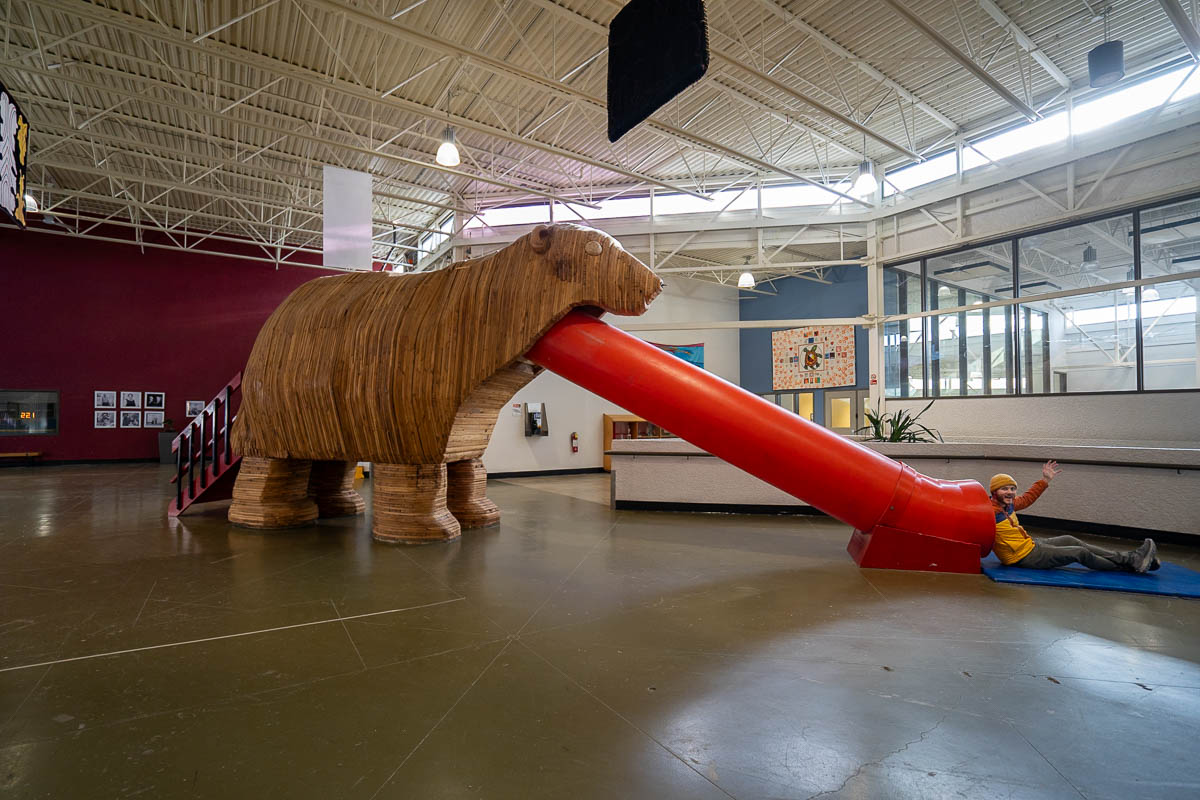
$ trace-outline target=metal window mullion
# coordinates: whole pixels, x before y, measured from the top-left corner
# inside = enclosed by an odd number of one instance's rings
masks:
[[[1021,343],[1019,304],[1010,305],[1011,311],[1009,315],[1012,327],[1009,339],[1011,346],[1009,362],[1009,369],[1011,373],[1011,380],[1009,384],[1010,391],[1016,395],[1022,394],[1021,387],[1020,341]],[[1015,237],[1010,240],[1010,251],[1012,267],[1012,290],[1014,299],[1020,299],[1020,263],[1018,241]]]
[[[908,320],[897,323],[901,330],[897,344],[898,358],[898,378],[900,393],[900,397],[908,397],[910,376],[909,363],[909,338],[908,333],[909,325]],[[907,310],[908,279],[901,280],[901,276],[907,274],[896,270],[897,309]]]
[[[960,395],[965,397],[968,393],[969,372],[968,363],[967,338],[967,311],[958,311],[958,334],[959,342],[958,351],[959,359]],[[966,290],[961,288],[958,291],[958,306],[966,306]]]
[[[992,395],[991,376],[992,361],[991,346],[991,328],[990,324],[991,316],[990,309],[982,311],[982,370],[985,395]]]
[[[927,397],[931,396],[930,381],[930,354],[929,317],[922,317],[921,329],[922,343],[922,396]],[[928,293],[927,288],[928,282],[927,278],[928,272],[927,259],[923,258],[920,261],[920,295],[922,312],[928,311]]]
[[[927,396],[934,397],[940,397],[941,357],[940,328],[939,315],[928,316],[929,332],[925,337],[929,344],[929,378]],[[933,281],[925,281],[923,294],[927,305],[926,310],[938,310],[939,306],[935,287]]]
[[[1034,394],[1033,385],[1033,365],[1032,360],[1033,356],[1032,335],[1032,309],[1026,305],[1023,309],[1024,335],[1021,341],[1022,357],[1022,374],[1024,378],[1026,393]]]
[[[1136,361],[1136,391],[1142,393],[1145,389],[1145,369],[1142,298],[1143,294],[1142,286],[1138,285],[1135,289],[1136,320],[1135,329]],[[1134,276],[1135,280],[1142,280],[1142,258],[1140,209],[1134,209],[1133,214],[1133,236]]]
[[[1050,393],[1051,377],[1049,331],[1049,313],[1037,312],[1042,315],[1043,321],[1042,330],[1043,332],[1041,345],[1042,357],[1043,392]]]

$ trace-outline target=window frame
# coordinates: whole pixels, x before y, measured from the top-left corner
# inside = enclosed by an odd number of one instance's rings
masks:
[[[1127,390],[1089,391],[1079,392],[1027,391],[1025,386],[1033,387],[1032,365],[1031,337],[1022,335],[1022,312],[1033,313],[1022,301],[1044,296],[1034,295],[1023,298],[1020,292],[1020,239],[1085,225],[1126,215],[1133,215],[1132,238],[1134,281],[1142,281],[1142,247],[1141,212],[1199,199],[1200,192],[1191,191],[1146,202],[1128,205],[1052,224],[981,239],[916,255],[910,254],[880,261],[880,269],[887,269],[920,262],[921,312],[885,316],[885,321],[906,323],[913,318],[921,319],[924,332],[922,351],[922,394],[888,395],[886,384],[882,391],[888,400],[916,400],[1012,397],[1059,397],[1103,395],[1153,394],[1186,392],[1200,393],[1200,388],[1146,389],[1143,325],[1143,285],[1135,285],[1136,315],[1133,320],[1136,358],[1136,388]],[[992,394],[987,380],[983,394],[939,394],[931,384],[931,320],[938,309],[929,309],[931,283],[928,260],[1004,243],[1009,245],[1012,270],[1012,297],[995,301],[998,306],[983,305],[985,326],[988,331],[991,308],[1003,307],[1009,335],[1005,339],[1006,350],[1011,348],[1007,362],[1011,373],[1008,394]],[[1044,388],[1050,389],[1055,376],[1048,359],[1049,338],[1047,329],[1043,325],[1042,366]],[[1066,296],[1081,296],[1095,292],[1100,287],[1082,287]],[[1157,276],[1153,285],[1180,280],[1174,275]],[[960,390],[966,386],[960,363]],[[907,374],[900,374],[901,385],[908,386]],[[946,308],[956,314],[965,314],[963,309]],[[887,368],[881,371],[886,380]]]

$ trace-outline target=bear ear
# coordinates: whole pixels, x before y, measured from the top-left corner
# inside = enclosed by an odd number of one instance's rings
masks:
[[[539,225],[535,227],[530,236],[530,244],[534,251],[540,253],[545,253],[548,249],[550,244],[551,232],[549,226],[543,225]]]

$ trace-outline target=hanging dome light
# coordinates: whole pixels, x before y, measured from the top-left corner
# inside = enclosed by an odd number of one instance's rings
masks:
[[[1159,300],[1160,296],[1158,290],[1152,286],[1143,288],[1142,297],[1143,302],[1153,302]]]
[[[862,197],[867,197],[873,195],[876,191],[878,187],[878,181],[874,175],[872,163],[868,160],[863,160],[859,166],[859,173],[854,183],[851,191],[855,196]]]
[[[441,143],[438,149],[435,160],[438,164],[449,167],[458,166],[460,163],[460,157],[458,149],[456,145],[454,129],[448,125],[444,130]]]
[[[35,198],[30,194],[25,194],[24,197],[25,209],[27,213],[38,213],[39,209],[39,206]]]
[[[755,280],[751,272],[745,270],[739,277],[737,284],[738,288],[745,289],[754,288],[756,284]]]
[[[1110,86],[1119,81],[1124,75],[1123,42],[1119,40],[1108,41],[1108,16],[1109,10],[1104,10],[1103,15],[1103,42],[1088,52],[1089,85],[1093,88],[1102,88]]]

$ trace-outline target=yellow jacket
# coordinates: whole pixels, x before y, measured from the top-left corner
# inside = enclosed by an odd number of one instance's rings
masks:
[[[1003,564],[1012,564],[1022,559],[1033,550],[1035,543],[1020,524],[1015,511],[1024,509],[1031,505],[1048,486],[1048,482],[1040,478],[1023,494],[1015,499],[1012,506],[1005,508],[992,496],[992,504],[995,512],[996,530],[993,550]]]

